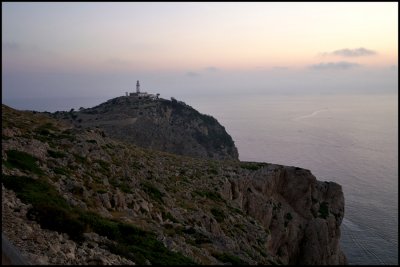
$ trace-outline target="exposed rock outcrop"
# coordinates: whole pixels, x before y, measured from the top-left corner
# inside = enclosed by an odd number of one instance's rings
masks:
[[[333,182],[323,182],[317,181],[310,171],[293,167],[287,167],[270,165],[257,171],[249,177],[226,182],[223,196],[237,203],[245,213],[257,219],[267,229],[271,229],[273,238],[266,243],[269,251],[279,255],[281,260],[284,264],[342,264],[346,262],[344,254],[339,247],[340,227],[344,214],[344,199],[341,186]],[[320,211],[323,205],[327,211]]]
[[[340,227],[344,214],[344,198],[341,186],[332,182],[320,182],[306,169],[265,163],[215,160],[188,157],[145,149],[107,137],[98,129],[71,129],[52,118],[38,114],[16,111],[3,105],[2,171],[3,195],[3,230],[21,251],[35,263],[74,264],[147,264],[178,263],[223,264],[346,264],[346,259],[339,245]],[[78,232],[68,230],[71,225],[64,225],[62,220],[55,220],[57,216],[70,221]],[[50,222],[45,220],[50,213]],[[24,202],[18,201],[18,194]],[[84,236],[79,242],[79,234]]]
[[[55,112],[52,116],[63,119],[72,123],[78,127],[97,127],[103,130],[107,136],[117,138],[139,146],[186,156],[216,159],[238,159],[238,151],[230,135],[226,132],[224,127],[218,123],[216,119],[208,115],[201,114],[190,106],[181,101],[160,99],[154,99],[132,96],[127,97],[118,97],[110,100],[95,107],[78,111],[64,112]]]

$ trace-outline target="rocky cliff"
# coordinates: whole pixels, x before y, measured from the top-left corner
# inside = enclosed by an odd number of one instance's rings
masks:
[[[238,159],[238,152],[230,135],[226,132],[224,127],[214,118],[200,113],[191,107],[180,101],[175,100],[155,99],[144,97],[131,96],[127,97],[123,96],[112,99],[95,107],[77,111],[65,112],[57,112],[53,114],[54,117],[66,120],[78,127],[97,127],[103,130],[107,136],[132,143],[141,147],[183,155],[194,157],[217,159]]]
[[[344,199],[341,186],[335,183],[318,181],[307,169],[264,163],[214,160],[175,155],[164,152],[144,149],[129,143],[110,138],[99,129],[75,128],[61,120],[56,120],[44,114],[17,111],[2,105],[2,142],[3,230],[12,241],[32,263],[53,264],[230,264],[343,264],[347,262],[339,246],[340,227],[344,214]]]

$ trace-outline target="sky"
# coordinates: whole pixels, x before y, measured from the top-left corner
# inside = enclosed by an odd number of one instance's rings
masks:
[[[114,3],[110,2],[86,3],[13,3],[2,2],[2,88],[3,104],[11,99],[57,97],[116,97],[135,90],[136,80],[140,80],[143,88],[149,92],[157,92],[166,98],[173,96],[253,93],[258,94],[313,94],[358,92],[362,93],[397,92],[398,82],[398,2],[311,3],[253,2],[188,3],[170,2]]]

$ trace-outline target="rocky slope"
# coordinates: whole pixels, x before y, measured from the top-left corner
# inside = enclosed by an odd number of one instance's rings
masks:
[[[160,99],[152,99],[148,97],[125,96],[112,99],[95,107],[87,109],[82,109],[78,111],[64,112],[57,112],[53,114],[54,117],[66,120],[78,127],[97,127],[103,130],[107,136],[113,137],[139,146],[186,156],[216,159],[238,159],[238,152],[232,139],[223,126],[219,124],[217,120],[210,116],[202,114],[181,101]]]
[[[339,246],[340,227],[344,214],[344,199],[341,186],[332,182],[319,182],[309,171],[300,168],[264,163],[214,160],[181,156],[142,148],[107,137],[100,129],[79,129],[43,114],[17,111],[2,105],[2,150],[3,220],[3,231],[10,235],[9,239],[33,262],[42,263],[87,264],[96,261],[105,264],[228,264],[343,264],[347,262]],[[53,238],[59,240],[60,246],[53,252],[48,245]],[[12,235],[19,232],[27,235]]]

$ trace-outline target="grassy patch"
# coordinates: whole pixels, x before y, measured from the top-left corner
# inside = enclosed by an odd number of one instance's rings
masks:
[[[37,164],[38,159],[35,157],[27,153],[21,151],[15,150],[8,150],[7,152],[6,150],[7,156],[7,160],[5,163],[6,166],[11,168],[15,168],[27,171],[37,174],[42,176],[43,172],[39,167]]]

